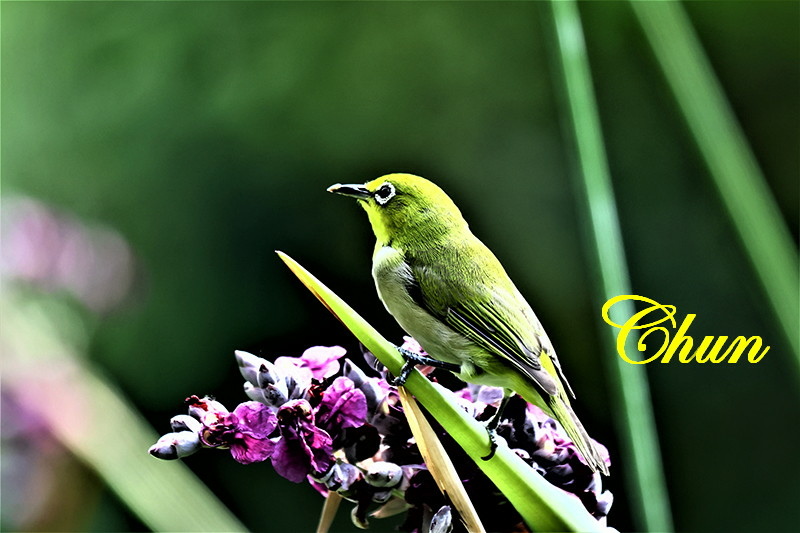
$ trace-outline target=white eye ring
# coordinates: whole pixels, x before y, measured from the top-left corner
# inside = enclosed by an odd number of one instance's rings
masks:
[[[396,195],[396,190],[393,184],[389,182],[386,182],[378,188],[374,194],[374,198],[379,205],[384,205]]]

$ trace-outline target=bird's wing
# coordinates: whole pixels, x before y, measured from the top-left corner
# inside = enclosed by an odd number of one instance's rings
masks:
[[[491,301],[466,304],[456,304],[448,307],[444,320],[451,328],[465,336],[489,352],[502,357],[520,372],[527,376],[549,395],[556,395],[558,391],[556,382],[551,374],[543,368],[539,357],[543,356],[539,341],[525,340],[518,334],[505,313],[509,310]]]
[[[476,279],[483,272],[498,272],[479,267],[466,275],[437,267],[441,262],[433,260],[419,261],[407,256],[407,261],[414,279],[414,286],[409,288],[409,293],[419,305],[488,352],[504,359],[513,367],[528,377],[549,395],[558,395],[558,379],[563,376],[552,348],[540,324],[509,279]],[[558,375],[551,374],[540,362],[542,356],[549,357],[557,371]],[[440,289],[448,286],[446,292]],[[543,343],[546,351],[542,353]]]

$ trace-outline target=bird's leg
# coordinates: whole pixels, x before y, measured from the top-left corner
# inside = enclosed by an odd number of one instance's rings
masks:
[[[488,455],[482,457],[482,460],[488,460],[493,457],[497,448],[496,435],[496,431],[501,419],[503,413],[510,400],[513,395],[513,392],[506,391],[496,412],[488,421],[485,426],[489,435],[490,445],[490,450]]]
[[[417,364],[421,364],[445,369],[455,373],[460,372],[460,365],[442,361],[426,356],[421,355],[401,347],[396,347],[405,360],[405,363],[399,375],[390,381],[390,384],[394,386],[402,386],[405,382],[410,374]]]

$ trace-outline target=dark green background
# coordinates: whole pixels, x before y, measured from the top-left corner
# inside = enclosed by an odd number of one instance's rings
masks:
[[[232,352],[244,348],[266,356],[295,355],[314,344],[341,344],[356,353],[356,342],[290,275],[272,251],[284,250],[324,280],[391,339],[402,334],[376,298],[369,274],[372,238],[365,216],[353,202],[324,192],[334,182],[362,182],[388,172],[407,171],[430,177],[451,194],[477,233],[498,255],[549,331],[579,397],[577,409],[593,436],[610,446],[616,475],[608,484],[617,497],[609,523],[622,530],[631,527],[608,394],[608,355],[597,332],[604,327],[595,293],[563,101],[559,88],[549,6],[534,2],[301,2],[198,3],[2,2],[2,194],[30,194],[87,219],[104,222],[119,230],[135,249],[141,270],[136,292],[125,307],[104,318],[90,348],[93,360],[113,378],[162,432],[187,395],[211,393],[231,406],[244,399]],[[677,307],[679,316],[697,314],[691,335],[760,335],[773,349],[758,365],[647,365],[676,528],[682,531],[789,530],[799,522],[800,470],[797,459],[800,406],[796,367],[642,33],[626,3],[598,2],[580,5],[634,291]],[[798,227],[799,11],[797,2],[704,2],[685,6],[796,240]],[[322,502],[310,487],[282,480],[265,464],[242,467],[223,454],[203,453],[186,461],[252,530],[312,531]],[[101,530],[143,527],[108,494],[89,510],[90,523],[64,523],[64,527]],[[352,530],[344,511],[338,526]]]

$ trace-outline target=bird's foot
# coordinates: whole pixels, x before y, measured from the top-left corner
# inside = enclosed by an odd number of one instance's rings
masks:
[[[496,429],[491,428],[487,425],[486,429],[489,437],[490,445],[490,449],[489,453],[485,456],[481,457],[482,460],[487,461],[493,458],[497,449],[498,445],[497,440]]]
[[[505,394],[496,412],[487,422],[485,426],[489,437],[490,445],[490,449],[489,454],[481,458],[483,460],[488,460],[493,457],[498,446],[497,441],[497,429],[501,421],[504,412],[513,394],[509,393],[510,394]]]
[[[415,367],[416,363],[410,361],[406,361],[402,368],[400,373],[397,377],[393,378],[388,381],[390,385],[397,387],[403,386],[411,372]]]
[[[398,387],[404,385],[408,377],[417,364],[419,364],[441,368],[457,373],[460,371],[460,365],[452,363],[437,360],[428,356],[421,355],[401,347],[397,347],[399,353],[403,356],[405,363],[401,370],[400,374],[388,382],[392,385]]]

